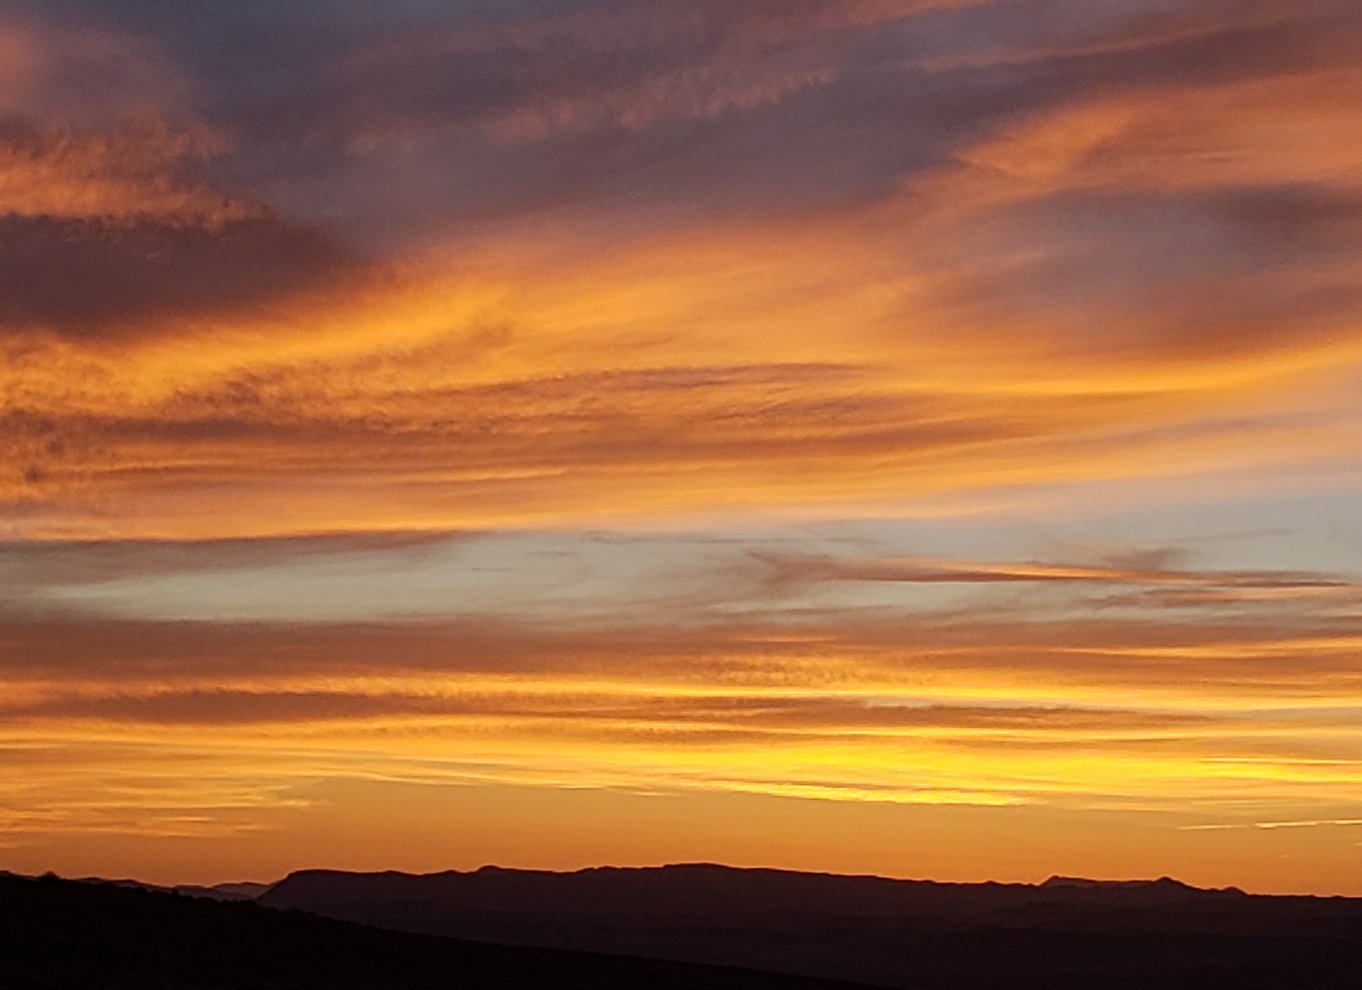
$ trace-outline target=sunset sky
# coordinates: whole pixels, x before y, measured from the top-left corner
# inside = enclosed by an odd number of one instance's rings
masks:
[[[425,870],[707,861],[951,880],[1175,876],[1196,884],[1362,896],[1362,6],[1354,0],[274,0],[7,0],[0,8],[0,868],[176,881],[269,880],[301,867]]]

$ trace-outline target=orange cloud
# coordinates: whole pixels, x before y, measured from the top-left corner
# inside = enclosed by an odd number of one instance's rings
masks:
[[[254,209],[248,204],[231,202],[222,192],[174,178],[185,163],[224,150],[223,138],[203,129],[174,132],[159,124],[144,123],[109,132],[77,131],[67,126],[43,126],[28,119],[11,117],[0,131],[0,212],[64,219],[95,218],[116,222],[144,222],[153,217],[178,224],[208,226],[249,217]]]

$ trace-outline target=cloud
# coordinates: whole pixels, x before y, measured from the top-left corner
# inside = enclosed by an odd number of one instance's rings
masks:
[[[1280,656],[1260,655],[1248,669],[1223,629],[1101,623],[933,625],[925,616],[868,624],[858,615],[837,624],[746,624],[695,632],[668,628],[575,631],[529,623],[395,623],[346,626],[7,620],[6,699],[0,743],[144,748],[141,757],[117,757],[127,766],[158,766],[183,749],[214,766],[213,780],[264,802],[270,787],[297,780],[379,776],[439,783],[482,779],[523,784],[782,794],[829,800],[1142,807],[1214,814],[1245,797],[1276,807],[1346,799],[1356,786],[1354,713],[1333,706],[1356,689],[1348,647],[1277,638]],[[64,758],[85,783],[85,800],[105,789],[87,775],[95,763],[78,754],[40,759],[50,787]],[[144,792],[176,807],[192,806],[160,772],[150,773]],[[33,795],[11,799],[14,808],[35,807]],[[1143,653],[1138,644],[1160,638],[1163,645]],[[1196,649],[1195,667],[1176,650]]]
[[[8,331],[43,330],[84,340],[156,332],[172,321],[178,324],[265,305],[357,274],[363,268],[346,250],[321,234],[266,217],[229,221],[214,229],[145,220],[129,222],[10,215],[0,220],[0,325]]]
[[[189,334],[227,315],[267,318],[286,302],[365,280],[367,261],[320,228],[285,216],[215,167],[235,152],[231,129],[205,119],[197,83],[169,48],[134,26],[96,12],[85,18],[55,16],[48,10],[22,5],[0,23],[0,40],[15,57],[0,82],[0,219],[4,277],[0,335],[21,338],[16,351],[40,347],[42,338],[97,344],[168,334]]]
[[[1180,826],[1181,830],[1187,831],[1253,829],[1270,830],[1288,828],[1311,828],[1332,826],[1341,827],[1362,825],[1362,819],[1326,819],[1319,820],[1253,822],[1248,824],[1212,824]]]
[[[250,195],[235,193],[193,174],[229,150],[224,133],[194,116],[170,66],[128,35],[31,22],[0,24],[8,45],[27,54],[0,86],[0,337],[43,335],[94,343],[170,332],[178,334],[210,317],[274,307],[291,296],[363,277],[364,262],[328,234],[284,218]],[[112,82],[96,95],[107,73]],[[138,96],[117,95],[130,86]]]
[[[166,51],[141,34],[100,25],[101,17],[63,16],[45,5],[24,2],[8,5],[0,21],[0,50],[5,68],[0,69],[0,118],[21,114],[59,120],[78,127],[102,126],[114,121],[152,121],[171,117],[185,123],[191,116],[192,91]]]
[[[14,116],[0,120],[0,213],[53,220],[100,219],[107,223],[160,223],[212,227],[259,213],[259,207],[225,197],[223,193],[183,177],[188,165],[224,151],[223,137],[203,125],[172,128],[168,124],[146,121],[104,130],[81,130],[61,122],[41,122],[31,117]]]
[[[794,604],[788,611],[736,616],[711,615],[705,623],[644,622],[621,604],[614,622],[602,612],[573,620],[552,612],[354,622],[239,622],[100,618],[71,611],[9,615],[5,622],[12,649],[3,669],[14,682],[76,683],[82,680],[145,685],[219,682],[226,685],[377,679],[472,678],[594,680],[684,689],[730,684],[779,695],[784,687],[797,694],[842,690],[926,699],[1051,699],[1089,704],[1116,694],[1184,705],[1253,710],[1299,701],[1342,705],[1359,680],[1349,661],[1358,641],[1350,619],[1304,611],[1286,621],[1278,614],[1170,618],[1160,614],[1076,617],[1061,603],[1052,615],[1018,614],[1016,601],[995,604],[967,603],[951,610]]]
[[[402,725],[411,729],[499,731],[527,729],[620,743],[631,737],[661,739],[678,746],[709,745],[723,740],[742,745],[837,743],[919,736],[948,737],[1020,732],[1037,742],[1079,737],[1092,741],[1162,733],[1175,740],[1191,734],[1224,731],[1214,717],[1198,714],[1126,711],[1059,706],[1013,707],[885,704],[853,697],[767,697],[737,693],[705,693],[662,698],[648,693],[593,692],[590,682],[538,691],[528,684],[497,689],[487,684],[462,692],[453,684],[431,692],[254,689],[121,690],[113,694],[84,692],[63,697],[12,702],[0,708],[0,720],[14,727],[55,722],[95,724],[237,726],[268,725],[294,730],[317,724],[337,724],[357,728]]]
[[[1083,583],[1129,585],[1208,586],[1213,589],[1236,589],[1302,591],[1332,591],[1357,588],[1347,579],[1303,572],[1267,571],[1197,571],[1162,568],[1038,562],[1009,563],[888,559],[868,560],[821,558],[794,558],[762,555],[758,558],[771,565],[776,573],[775,580],[858,581],[920,583]]]
[[[0,23],[0,676],[5,702],[0,748],[27,770],[0,784],[0,834],[232,834],[276,821],[265,809],[329,780],[636,790],[1191,816],[1178,822],[1326,822],[1357,792],[1358,581],[1328,524],[1292,499],[1356,483],[1362,202],[1356,4],[1136,0],[955,3],[753,0],[264,5],[78,0],[66,9],[20,0]],[[1163,536],[1232,509],[1280,543],[1226,541],[1204,557]],[[1075,551],[1043,534],[1110,537],[1135,518],[1153,551]],[[827,528],[857,519],[879,534],[909,532],[912,539],[836,541]],[[1269,511],[1250,499],[1265,488],[1286,494]]]
[[[270,587],[276,569],[295,599],[318,594],[315,575],[351,571],[367,578],[370,598],[403,595],[383,574],[439,574],[448,553],[464,584],[446,584],[448,616],[341,622],[134,621],[10,599],[0,618],[5,636],[0,745],[41,746],[26,758],[42,788],[6,790],[15,836],[46,827],[95,834],[227,834],[274,820],[262,810],[318,781],[399,780],[434,785],[644,789],[665,794],[758,794],[843,803],[1094,809],[1219,817],[1251,804],[1266,821],[1323,820],[1300,811],[1346,800],[1356,789],[1356,623],[1302,602],[1292,611],[1259,617],[1249,610],[1174,618],[1154,604],[1119,615],[1071,609],[1072,599],[868,602],[819,596],[839,586],[885,585],[873,575],[886,564],[896,577],[916,562],[851,555],[848,569],[870,581],[826,578],[770,594],[765,564],[735,575],[735,565],[752,557],[750,540],[595,534],[608,553],[555,534],[461,534],[449,545],[415,533],[238,542],[10,545],[7,582],[52,587],[94,580],[171,581]],[[993,565],[927,561],[929,583],[996,573],[1000,581],[964,581],[970,590],[1008,594],[1020,578],[1079,594],[1107,588],[1312,588],[1337,579],[1305,572],[1197,569],[1187,554],[1158,548],[1105,554],[1103,564]],[[475,615],[468,580],[494,562],[523,584],[519,598],[498,597],[515,614]],[[554,585],[565,567],[582,596],[566,611],[540,597],[533,568]],[[634,598],[667,602],[635,613],[599,569],[641,588]],[[677,576],[699,565],[706,596]],[[198,788],[187,768],[205,768],[213,787]],[[651,570],[622,573],[629,559],[649,561]]]

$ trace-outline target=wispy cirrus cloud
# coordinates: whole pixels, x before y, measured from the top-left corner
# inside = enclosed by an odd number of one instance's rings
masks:
[[[645,513],[706,510],[744,498],[845,506],[1103,477],[1141,477],[1346,462],[1355,431],[1340,368],[1355,364],[1352,211],[1346,46],[1355,18],[1336,5],[1226,12],[1210,2],[1179,15],[1137,4],[1076,18],[1068,5],[1009,4],[737,9],[621,6],[569,14],[538,8],[512,20],[482,10],[359,26],[341,15],[296,59],[283,58],[292,34],[222,11],[220,42],[253,37],[274,68],[253,87],[219,93],[213,40],[135,6],[112,18],[107,44],[146,35],[185,90],[138,131],[114,111],[74,132],[57,110],[13,132],[14,196],[7,330],[48,327],[65,336],[8,367],[6,502],[27,533],[75,523],[100,536],[99,506],[133,485],[146,496],[117,535],[229,535],[263,525],[282,478],[311,529],[447,527],[600,513],[606,490]],[[611,101],[673,68],[724,88],[715,60],[736,58],[772,86],[781,75],[752,53],[834,67],[831,76],[774,101],[712,103],[681,88],[627,124]],[[551,91],[598,107],[577,122],[507,143],[495,128]],[[471,116],[458,107],[478,86],[449,86],[446,74],[478,71],[496,100]],[[920,54],[1007,49],[1011,62],[919,63]],[[1263,136],[1283,127],[1314,143],[1300,155]],[[434,130],[419,139],[397,133],[418,115]],[[581,39],[581,46],[543,55],[547,37]],[[348,508],[309,488],[321,472]],[[996,29],[1030,23],[1025,39]],[[239,471],[247,452],[262,474]],[[1178,113],[1161,112],[1176,87]]]
[[[1248,824],[1213,824],[1181,826],[1183,831],[1217,831],[1239,829],[1258,829],[1267,830],[1291,828],[1345,827],[1362,825],[1362,819],[1326,819],[1318,820],[1253,822]]]

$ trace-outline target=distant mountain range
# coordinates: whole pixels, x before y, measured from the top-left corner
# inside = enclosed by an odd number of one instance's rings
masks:
[[[652,868],[600,868],[561,873],[494,868],[423,875],[306,870],[275,883],[170,888],[178,897],[155,893],[169,935],[178,923],[174,904],[191,925],[203,923],[203,910],[237,911],[259,928],[296,929],[305,913],[423,936],[451,936],[464,941],[427,938],[421,946],[484,944],[481,951],[534,961],[542,949],[568,953],[544,958],[567,965],[585,951],[629,965],[702,964],[728,969],[669,971],[638,986],[738,986],[732,973],[766,973],[765,979],[837,980],[882,987],[930,990],[1034,987],[1055,990],[1362,987],[1362,899],[1256,896],[1234,888],[1205,890],[1172,879],[1109,881],[1054,876],[1040,885],[939,883],[692,864]],[[399,937],[369,928],[347,928],[344,937],[329,928],[326,937],[384,952],[382,937]],[[61,886],[123,896],[133,881],[87,882]],[[489,976],[492,982],[463,981],[462,986],[510,986]],[[577,985],[555,975],[553,986]]]
[[[1055,988],[1270,986],[1362,986],[1362,899],[1250,896],[1237,889],[1201,890],[1171,879],[1107,882],[1054,876],[1042,884],[952,884],[695,864],[641,869],[601,868],[561,873],[488,868],[421,875],[310,870],[292,874],[261,895],[259,903],[405,930],[511,944],[575,949],[737,966],[903,988],[1028,986]]]
[[[78,878],[76,882],[101,884],[176,894],[219,901],[246,901],[255,900],[270,889],[274,884],[259,882],[246,882],[224,883],[209,886],[186,884],[170,886],[157,885],[131,879],[110,879],[95,877]]]

